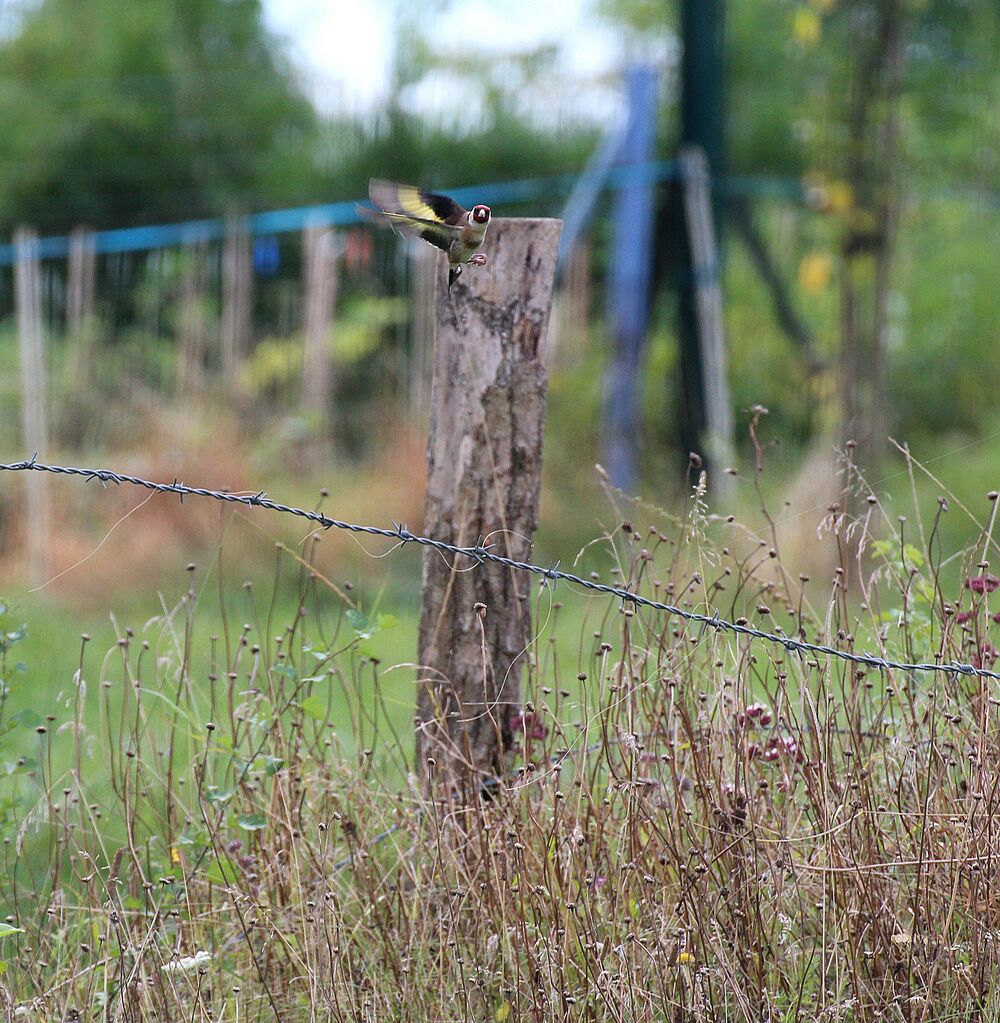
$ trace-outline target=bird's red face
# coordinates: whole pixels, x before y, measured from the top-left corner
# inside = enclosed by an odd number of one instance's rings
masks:
[[[489,223],[491,216],[491,211],[489,207],[484,205],[476,205],[471,212],[471,218],[474,223],[481,225]]]

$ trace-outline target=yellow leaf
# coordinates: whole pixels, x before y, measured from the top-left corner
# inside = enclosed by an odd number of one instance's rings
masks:
[[[170,857],[171,863],[178,864],[181,862],[181,856],[179,850],[175,847],[171,847],[170,852]]]
[[[821,18],[814,10],[802,7],[796,10],[792,19],[792,34],[797,43],[804,47],[813,47],[820,41],[822,30]]]
[[[839,214],[849,211],[854,205],[854,190],[850,183],[842,179],[838,179],[830,182],[827,188],[827,208],[830,213]]]
[[[693,953],[685,951],[678,954],[677,959],[677,965],[689,965],[695,963],[695,957]]]
[[[810,295],[816,295],[822,293],[828,286],[832,277],[833,261],[828,254],[821,252],[814,252],[806,255],[800,263],[798,273],[798,281],[801,288]]]
[[[498,1006],[495,1012],[495,1017],[496,1023],[504,1023],[509,1017],[511,1013],[511,1003],[505,999]]]

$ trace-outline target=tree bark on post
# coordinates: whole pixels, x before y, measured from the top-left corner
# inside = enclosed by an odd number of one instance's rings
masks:
[[[545,350],[562,222],[549,219],[504,219],[493,222],[486,245],[491,261],[485,269],[468,268],[449,294],[443,258],[437,270],[436,329],[424,529],[428,534],[462,546],[494,545],[494,551],[519,560],[529,559],[538,516],[547,385]],[[445,559],[435,550],[424,551],[419,653],[420,671],[416,726],[417,752],[429,789],[475,795],[485,782],[503,775],[512,743],[512,716],[520,707],[521,668],[530,640],[531,578],[494,564]]]

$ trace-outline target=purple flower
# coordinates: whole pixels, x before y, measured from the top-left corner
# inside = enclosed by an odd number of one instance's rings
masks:
[[[978,669],[990,668],[997,660],[998,653],[991,643],[985,642],[978,647],[977,652],[972,656],[971,661],[973,666]]]
[[[548,729],[543,723],[540,715],[536,712],[517,714],[511,720],[510,725],[512,732],[522,732],[527,739],[534,739],[543,740],[548,736]]]
[[[742,725],[748,724],[753,725],[758,724],[763,727],[767,727],[771,724],[773,719],[769,708],[765,705],[761,703],[754,703],[747,707],[745,711],[742,711],[737,714],[737,724]]]
[[[975,593],[980,594],[992,592],[996,590],[1000,584],[1000,579],[990,573],[977,576],[966,579],[966,587]]]
[[[963,624],[971,620],[975,617],[975,612],[970,610],[958,612],[955,617],[955,621],[959,624]]]

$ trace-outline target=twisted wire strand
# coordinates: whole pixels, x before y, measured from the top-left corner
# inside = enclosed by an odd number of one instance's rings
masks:
[[[458,546],[442,540],[412,533],[405,525],[394,522],[392,528],[353,523],[272,500],[262,491],[252,494],[241,494],[185,485],[176,479],[171,483],[159,483],[133,475],[108,470],[51,465],[39,462],[35,456],[25,461],[0,464],[0,472],[36,471],[100,481],[104,484],[127,484],[162,493],[202,497],[228,503],[261,508],[302,518],[326,529],[333,528],[350,532],[378,536],[398,541],[402,545],[411,543],[470,559],[481,565],[488,562],[535,575],[553,582],[562,580],[590,591],[614,596],[626,603],[659,611],[727,633],[759,640],[782,647],[790,653],[821,655],[885,671],[924,672],[965,675],[1000,680],[1000,672],[960,662],[902,662],[871,654],[848,651],[824,644],[815,643],[724,619],[717,612],[712,615],[689,610],[633,592],[624,587],[606,584],[561,570],[558,561],[549,567],[506,557],[494,551],[495,544],[478,542],[473,546]]]

